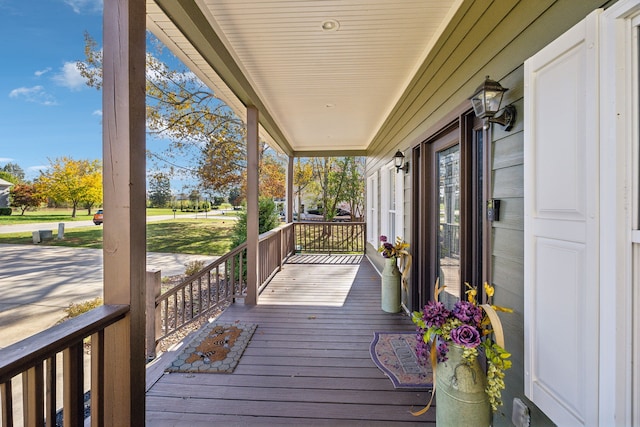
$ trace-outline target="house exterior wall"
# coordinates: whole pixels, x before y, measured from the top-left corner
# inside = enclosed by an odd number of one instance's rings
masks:
[[[391,116],[372,144],[367,162],[367,175],[374,173],[391,159],[396,150],[404,150],[406,158],[411,149],[437,130],[438,122],[465,103],[487,74],[507,88],[503,105],[513,104],[518,112],[516,124],[510,132],[505,132],[501,126],[494,125],[489,135],[491,151],[491,186],[488,198],[501,199],[500,221],[491,224],[491,280],[496,286],[495,304],[513,307],[514,314],[501,316],[505,330],[507,350],[512,353],[513,368],[507,372],[506,381],[507,387],[503,395],[504,405],[494,419],[494,426],[511,426],[512,401],[515,396],[522,399],[531,410],[531,425],[542,426],[554,424],[524,396],[524,254],[523,101],[524,61],[585,17],[594,9],[613,3],[596,0],[575,1],[571,0],[484,2],[464,1],[456,15],[437,43]],[[411,237],[411,167],[410,172],[405,178],[404,236]],[[374,263],[381,270],[382,261],[371,244],[366,249]]]
[[[9,198],[11,186],[13,186],[13,184],[7,181],[0,179],[0,208],[5,207],[9,207],[9,202],[10,202]]]

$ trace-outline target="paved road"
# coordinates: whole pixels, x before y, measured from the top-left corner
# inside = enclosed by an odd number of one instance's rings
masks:
[[[71,303],[75,303],[102,296],[103,269],[102,250],[98,249],[75,248],[56,246],[16,245],[0,244],[0,348],[32,335],[53,325],[65,316],[64,309]],[[203,260],[207,263],[213,261],[216,257],[177,254],[149,253],[147,259],[147,270],[161,269],[162,277],[184,273],[184,263],[194,260]]]

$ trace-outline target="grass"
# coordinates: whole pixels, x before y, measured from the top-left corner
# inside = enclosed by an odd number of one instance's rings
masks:
[[[20,215],[20,211],[15,207],[11,216],[0,216],[0,225],[11,225],[27,223],[56,222],[81,221],[92,220],[94,214],[99,208],[93,208],[91,216],[86,209],[78,209],[76,212],[76,217],[72,219],[72,209],[62,208],[43,208],[36,211],[26,211],[24,215]],[[171,208],[146,208],[146,216],[171,215],[175,214]],[[194,214],[187,212],[182,212],[178,209],[175,213],[176,217],[183,215]],[[231,212],[227,212],[226,215],[232,214]],[[204,212],[197,215],[204,215]],[[233,215],[237,214],[234,211]]]
[[[231,249],[231,233],[235,221],[204,219],[178,219],[147,223],[147,251],[202,255],[223,255]],[[91,248],[97,249],[102,248],[102,227],[92,226],[66,229],[64,240],[57,240],[45,241],[40,245],[55,246],[65,246]],[[16,233],[0,234],[0,243],[11,244],[32,244],[32,236],[30,232]]]

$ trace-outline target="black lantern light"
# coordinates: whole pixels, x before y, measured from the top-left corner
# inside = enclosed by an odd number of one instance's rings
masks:
[[[394,160],[396,169],[396,173],[403,169],[405,173],[408,173],[409,167],[409,162],[405,162],[404,159],[404,155],[399,149],[394,156]]]
[[[478,87],[473,95],[470,99],[476,116],[485,120],[485,128],[487,128],[489,123],[497,123],[505,127],[505,131],[510,131],[515,121],[516,113],[516,108],[512,105],[505,106],[502,113],[499,117],[494,116],[500,109],[503,95],[508,89],[503,87],[497,82],[490,79],[488,75],[483,84]]]

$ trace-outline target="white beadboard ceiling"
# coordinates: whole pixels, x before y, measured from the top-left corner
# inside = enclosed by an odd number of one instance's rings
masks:
[[[193,0],[187,1],[165,0],[147,0],[147,27],[159,38],[229,105],[241,116],[245,116],[245,105],[254,105],[260,109],[261,136],[271,144],[290,154],[329,151],[351,151],[364,153],[462,0]],[[322,25],[329,20],[337,24],[337,29],[323,30]]]

